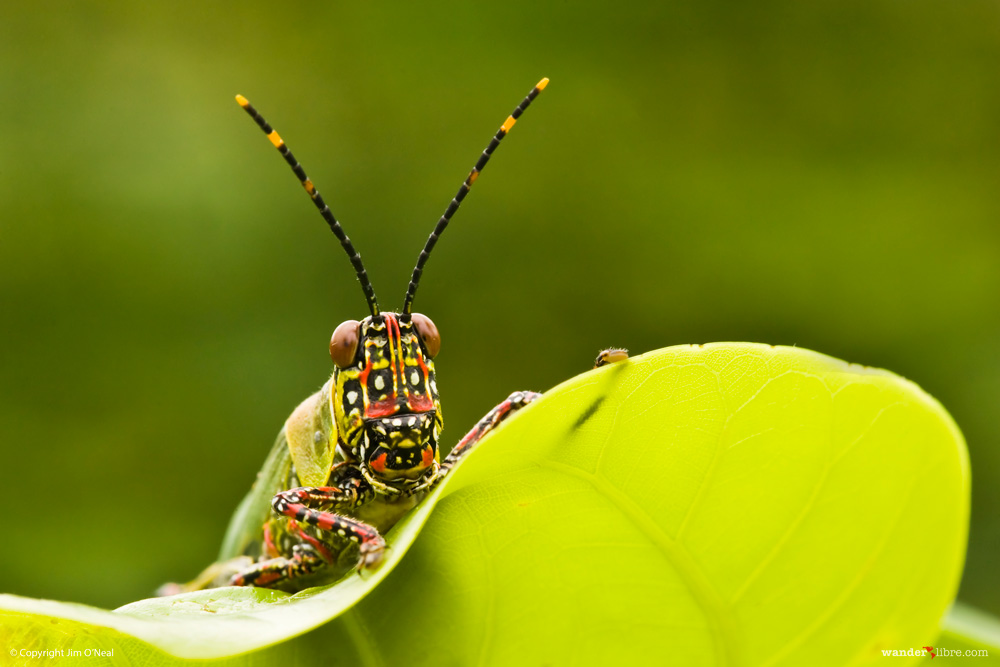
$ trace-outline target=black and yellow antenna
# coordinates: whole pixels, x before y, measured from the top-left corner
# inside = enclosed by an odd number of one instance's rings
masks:
[[[299,163],[278,134],[243,95],[236,95],[236,100],[261,128],[284,158],[300,181],[315,205],[347,253],[363,289],[371,314],[376,317],[380,312],[374,290],[358,253],[350,240]]]
[[[411,315],[414,297],[425,264],[438,239],[485,166],[502,139],[506,136],[517,120],[550,81],[544,77],[528,94],[504,122],[478,160],[434,228],[419,256],[411,277],[402,308],[402,315]]]

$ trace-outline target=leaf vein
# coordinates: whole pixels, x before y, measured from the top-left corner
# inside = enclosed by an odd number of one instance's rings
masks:
[[[692,597],[702,610],[714,641],[715,653],[720,667],[741,664],[736,653],[737,645],[735,639],[738,635],[735,621],[729,608],[693,558],[679,542],[669,537],[655,521],[621,491],[602,478],[575,467],[554,461],[543,461],[542,466],[586,481],[608,500],[637,528],[656,546],[687,586]]]

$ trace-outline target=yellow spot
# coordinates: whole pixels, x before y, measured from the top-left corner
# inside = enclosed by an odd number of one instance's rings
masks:
[[[313,195],[315,192],[315,188],[311,180],[307,179],[303,182],[303,186],[309,195]]]
[[[470,186],[478,179],[479,173],[477,170],[473,169],[468,176],[467,181]]]
[[[235,97],[236,100],[241,107],[245,108],[249,106],[249,101],[243,96],[238,93]]]
[[[279,148],[283,145],[283,141],[276,131],[272,131],[271,133],[267,135],[272,144],[277,148]]]
[[[546,86],[547,86],[549,82],[549,78],[544,78],[536,84],[536,88],[540,91],[544,90]]]
[[[513,116],[509,116],[504,123],[502,127],[505,133],[510,131],[509,130],[513,127],[516,122],[516,120]]]

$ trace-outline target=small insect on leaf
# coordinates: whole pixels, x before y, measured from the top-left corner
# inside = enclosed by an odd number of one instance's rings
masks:
[[[623,361],[628,358],[628,350],[621,348],[611,348],[603,350],[599,353],[595,361],[594,368],[598,368],[606,365]]]

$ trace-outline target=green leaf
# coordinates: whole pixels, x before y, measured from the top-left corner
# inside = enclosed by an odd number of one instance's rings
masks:
[[[882,648],[930,645],[938,633],[938,621],[953,599],[964,559],[969,497],[969,466],[962,436],[943,408],[913,384],[890,373],[852,365],[805,350],[748,344],[673,347],[583,374],[552,390],[490,437],[392,536],[389,562],[366,582],[354,575],[333,587],[288,597],[274,593],[228,589],[132,605],[114,613],[70,605],[2,596],[0,606],[17,613],[3,624],[15,628],[14,640],[44,648],[102,642],[136,664],[159,664],[167,657],[126,636],[130,634],[177,656],[216,657],[258,648],[337,618],[305,636],[239,660],[397,664],[545,664],[660,662],[689,665],[834,665],[879,663]]]

